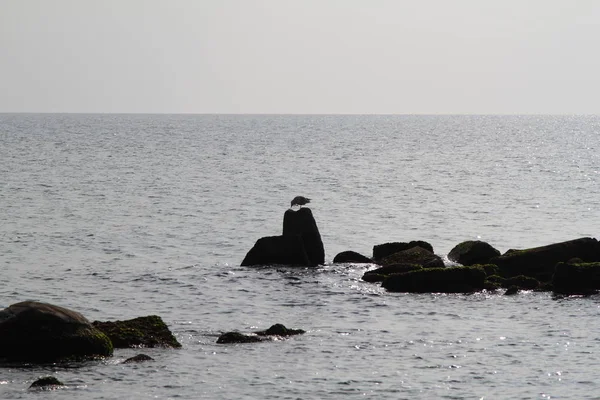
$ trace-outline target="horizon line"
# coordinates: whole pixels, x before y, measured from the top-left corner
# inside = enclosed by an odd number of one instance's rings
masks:
[[[236,113],[202,112],[198,113],[192,112],[48,112],[26,111],[0,111],[0,115],[15,114],[29,115],[33,114],[56,115],[180,115],[217,116],[598,116],[600,113]]]

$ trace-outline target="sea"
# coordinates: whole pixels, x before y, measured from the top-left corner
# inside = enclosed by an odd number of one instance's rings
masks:
[[[600,399],[600,296],[555,298],[552,293],[524,291],[515,296],[504,296],[502,291],[467,294],[420,294],[388,293],[378,285],[360,280],[365,271],[376,268],[374,264],[332,264],[335,255],[349,249],[371,257],[374,244],[426,240],[448,264],[447,253],[462,240],[483,240],[502,252],[600,235],[600,116],[484,115],[140,115],[118,114],[0,114],[0,309],[25,300],[46,302],[78,311],[91,321],[124,320],[147,315],[160,315],[182,345],[181,349],[117,349],[111,358],[80,363],[40,365],[7,365],[0,367],[0,399],[8,399],[400,399]],[[307,196],[325,246],[325,264],[314,268],[276,266],[240,267],[241,261],[259,238],[281,234],[284,213],[295,195]],[[226,331],[255,332],[277,323],[307,332],[291,338],[246,344],[217,345],[217,336]],[[41,392],[28,389],[41,376],[55,376],[66,386]],[[155,360],[125,365],[123,360],[142,352]]]

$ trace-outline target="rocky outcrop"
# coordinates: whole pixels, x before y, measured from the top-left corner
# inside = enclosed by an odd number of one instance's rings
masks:
[[[435,293],[468,293],[483,290],[486,276],[486,274],[483,268],[472,266],[469,267],[462,266],[458,267],[438,268],[422,269],[400,274],[394,274],[390,275],[382,282],[382,286],[389,291],[394,292]]]
[[[584,295],[596,293],[600,288],[600,262],[586,263],[579,263],[561,262],[556,265],[552,281],[553,291],[558,294],[571,295],[580,294]]]
[[[465,241],[455,246],[448,255],[448,259],[466,266],[477,264],[487,264],[492,258],[500,256],[500,252],[489,244],[482,241]]]
[[[27,362],[53,362],[67,360],[77,360],[108,356],[112,355],[113,346],[109,338],[96,328],[80,313],[61,307],[45,303],[29,301],[14,304],[0,312],[0,358],[8,361]]]
[[[425,268],[443,268],[444,266],[443,260],[440,257],[425,249],[420,247],[413,247],[406,250],[394,253],[378,261],[378,265],[387,266],[394,264],[415,264],[420,265]]]
[[[535,278],[542,282],[546,282],[552,280],[556,264],[560,262],[566,262],[573,258],[579,258],[585,262],[593,262],[600,261],[600,244],[595,238],[582,238],[574,240],[552,244],[545,246],[521,250],[510,250],[503,255],[490,260],[491,263],[495,264],[499,267],[501,276],[508,277],[523,275]]]
[[[316,222],[309,208],[302,208],[298,211],[288,210],[284,213],[283,232],[282,236],[272,236],[259,239],[243,260],[241,266],[267,265],[288,265],[313,266],[324,264],[325,258],[324,248]]]
[[[353,251],[345,251],[337,254],[333,259],[333,263],[373,263],[373,260],[363,255]]]
[[[151,316],[139,317],[131,320],[107,322],[94,321],[93,325],[109,337],[115,348],[122,348],[145,347],[150,348],[154,347],[181,348],[180,344],[160,317],[155,315]]]
[[[388,275],[408,272],[424,268],[422,266],[415,264],[393,264],[388,266],[387,266],[368,271],[363,274],[362,280],[369,282],[382,282]]]
[[[434,254],[433,246],[427,242],[423,241],[412,241],[410,242],[392,242],[376,245],[373,248],[373,259],[377,262],[395,253],[413,248],[414,247],[420,247]]]

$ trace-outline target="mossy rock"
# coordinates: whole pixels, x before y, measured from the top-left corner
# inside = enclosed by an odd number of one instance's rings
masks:
[[[378,262],[387,257],[395,253],[413,248],[414,247],[419,247],[429,251],[429,252],[434,253],[434,250],[431,244],[425,241],[417,240],[418,241],[402,242],[390,242],[382,244],[376,245],[373,248],[373,259]]]
[[[501,275],[508,278],[516,276],[523,275],[535,278],[541,282],[545,282],[549,281],[554,273],[555,265],[560,262],[566,262],[573,258],[578,258],[588,263],[593,262],[600,262],[600,244],[595,238],[581,238],[573,240],[557,243],[539,247],[520,250],[509,250],[503,255],[492,259],[490,262],[496,264],[500,269]]]
[[[404,263],[394,264],[382,267],[372,270],[368,271],[364,273],[362,279],[367,282],[382,282],[386,276],[393,274],[399,273],[403,273],[421,269],[424,268],[420,265],[416,264]]]
[[[180,348],[181,344],[177,340],[171,332],[168,327],[159,316],[153,315],[151,316],[140,317],[130,320],[106,322],[95,321],[93,325],[107,335],[112,342],[115,348],[121,348],[144,347],[150,348],[157,347]]]
[[[475,264],[474,267],[479,267],[483,269],[488,277],[490,276],[499,275],[500,270],[499,269],[497,265],[493,264]]]
[[[503,277],[498,275],[490,275],[492,276],[487,276],[486,281],[491,281],[489,282],[497,283],[501,285],[503,285],[506,280],[507,279]]]
[[[389,291],[396,292],[437,293],[468,293],[483,290],[486,276],[485,271],[479,267],[472,267],[458,266],[460,267],[438,268],[424,269],[398,274],[394,274],[389,276],[383,281],[382,286]]]
[[[378,261],[378,264],[385,266],[389,266],[395,264],[416,264],[421,266],[424,268],[444,268],[445,266],[443,260],[438,256],[428,250],[421,247],[412,247],[412,248],[392,254]]]
[[[600,262],[586,263],[569,263],[561,262],[556,265],[552,283],[554,293],[569,295],[578,294],[584,295],[596,293],[600,288]]]
[[[490,291],[494,291],[499,289],[502,287],[501,284],[487,280],[485,280],[484,283],[484,289]]]
[[[532,290],[537,289],[540,285],[539,281],[534,278],[522,275],[506,279],[503,284],[504,287],[508,288],[512,286],[515,286],[523,290]]]
[[[0,312],[0,358],[8,361],[41,363],[69,361],[77,361],[101,357],[112,356],[113,346],[109,338],[96,328],[81,314],[72,310],[46,303],[27,301],[11,305]]]

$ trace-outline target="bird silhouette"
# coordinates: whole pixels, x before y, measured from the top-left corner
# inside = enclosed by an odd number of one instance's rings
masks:
[[[296,196],[291,202],[291,207],[297,205],[301,207],[306,204],[310,203],[310,199],[303,196]]]

